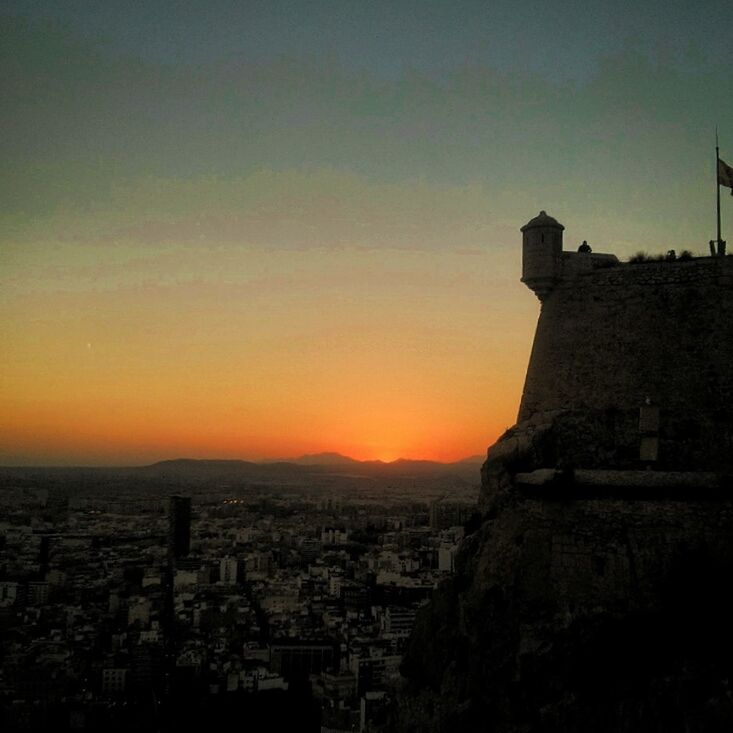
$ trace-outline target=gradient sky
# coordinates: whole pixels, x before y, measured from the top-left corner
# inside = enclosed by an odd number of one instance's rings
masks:
[[[269,1],[5,2],[0,20],[0,155],[0,464],[130,464],[180,456],[258,458],[335,450],[361,458],[425,457],[448,461],[484,451],[515,418],[539,304],[519,282],[522,225],[543,207],[565,225],[567,249],[587,239],[594,249],[620,255],[688,248],[702,255],[715,232],[714,126],[720,129],[721,157],[733,160],[732,3],[721,2],[443,2]],[[724,238],[733,225],[733,205],[723,196]]]

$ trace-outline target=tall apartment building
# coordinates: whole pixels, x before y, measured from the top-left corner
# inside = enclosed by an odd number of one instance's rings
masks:
[[[191,497],[172,496],[169,501],[168,551],[171,558],[176,560],[186,556],[190,550]]]

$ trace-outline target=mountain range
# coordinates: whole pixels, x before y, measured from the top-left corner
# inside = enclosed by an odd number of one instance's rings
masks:
[[[480,456],[472,456],[456,462],[447,463],[425,460],[399,459],[389,462],[377,460],[361,461],[335,452],[302,455],[295,458],[266,460],[258,462],[232,459],[205,459],[183,458],[160,461],[149,465],[121,467],[0,467],[0,478],[65,477],[75,476],[89,480],[105,477],[115,477],[126,480],[144,479],[180,482],[225,481],[306,481],[316,476],[380,479],[431,479],[454,478],[470,484],[479,484],[479,468],[484,459]]]
[[[484,459],[480,456],[474,456],[455,462],[447,463],[425,460],[399,459],[389,462],[378,460],[361,461],[338,453],[328,452],[304,455],[296,458],[270,460],[258,462],[239,460],[181,459],[166,460],[134,469],[146,475],[164,475],[168,477],[216,477],[221,478],[290,477],[320,474],[372,477],[418,477],[457,476],[472,482],[478,480],[480,466]]]

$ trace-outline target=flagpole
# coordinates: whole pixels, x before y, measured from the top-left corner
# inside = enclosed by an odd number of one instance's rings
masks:
[[[717,216],[717,252],[720,257],[724,254],[723,249],[721,231],[720,195],[719,166],[719,151],[718,130],[716,125],[715,134],[716,132],[716,159],[715,166],[716,188]]]

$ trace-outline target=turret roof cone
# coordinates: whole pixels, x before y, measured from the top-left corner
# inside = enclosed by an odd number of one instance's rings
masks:
[[[528,229],[540,227],[553,227],[561,229],[559,230],[564,230],[564,226],[555,219],[547,214],[543,209],[539,214],[539,215],[532,219],[519,230],[523,232]]]

